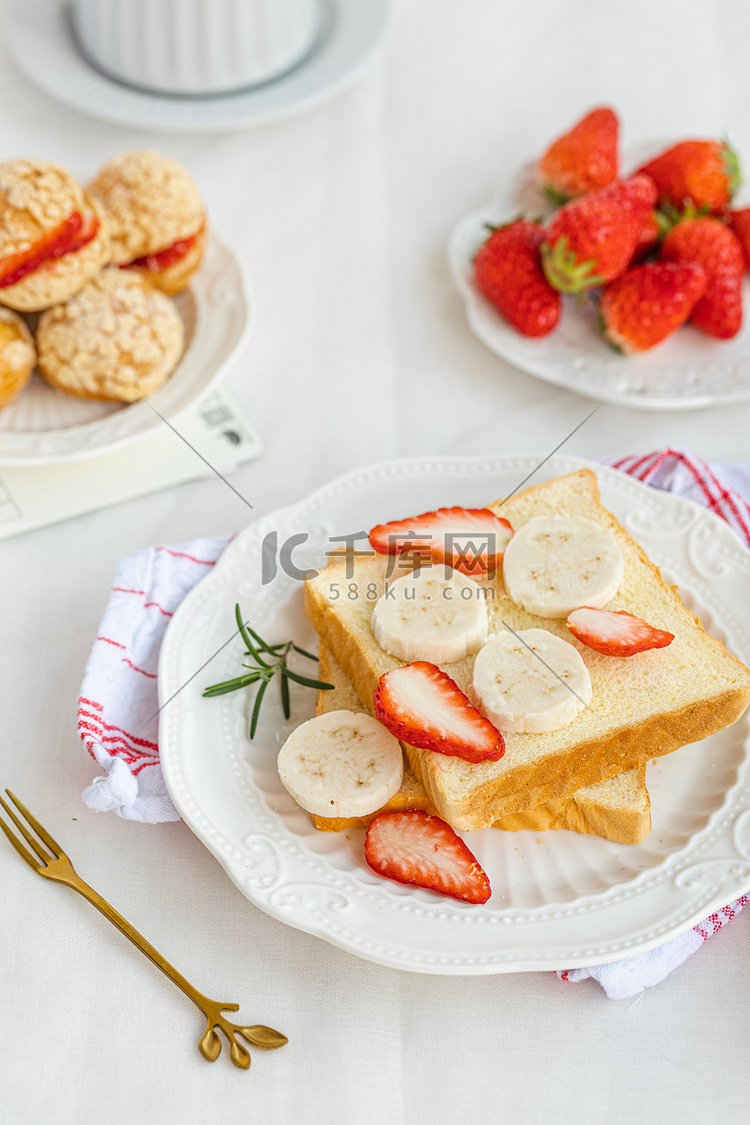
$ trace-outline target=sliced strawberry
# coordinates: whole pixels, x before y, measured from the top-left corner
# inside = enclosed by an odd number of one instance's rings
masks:
[[[654,648],[667,647],[674,638],[674,634],[655,628],[643,620],[624,611],[612,611],[583,607],[572,612],[567,619],[568,627],[577,639],[589,647],[607,655],[625,657]]]
[[[138,269],[152,273],[161,272],[181,259],[193,248],[203,228],[191,236],[176,241],[160,251],[146,255],[131,262],[123,264],[121,268]]]
[[[477,904],[485,903],[491,895],[490,881],[471,851],[450,826],[441,819],[420,810],[398,812],[383,812],[372,820],[365,836],[365,856],[370,867],[378,874],[402,883],[416,885],[467,902]]]
[[[384,554],[399,555],[405,552],[412,552],[438,563],[444,563],[469,576],[496,570],[513,530],[507,520],[497,517],[488,509],[470,509],[454,506],[373,527],[369,535],[370,543],[375,550]]]
[[[35,270],[70,253],[75,252],[92,240],[98,232],[100,223],[96,213],[91,209],[84,209],[83,213],[75,211],[59,227],[41,238],[27,250],[0,260],[0,288],[6,288],[19,282]]]
[[[434,664],[424,661],[416,661],[381,676],[373,698],[374,714],[397,738],[416,747],[458,757],[473,763],[497,760],[503,756],[505,747],[502,735],[473,705],[452,679]]]
[[[75,252],[95,238],[100,228],[100,221],[93,208],[85,208],[81,217],[81,225],[76,235],[65,245],[58,245],[51,254],[48,254],[48,258],[57,258],[69,253]]]

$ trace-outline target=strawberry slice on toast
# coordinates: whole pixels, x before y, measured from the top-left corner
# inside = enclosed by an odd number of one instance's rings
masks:
[[[674,634],[658,629],[639,618],[624,611],[612,611],[583,607],[572,612],[567,619],[568,627],[576,638],[589,647],[606,655],[625,657],[654,648],[667,647],[674,639]]]
[[[470,509],[452,506],[376,526],[369,533],[370,544],[381,554],[398,555],[409,552],[437,563],[446,564],[468,576],[496,571],[505,548],[514,531],[507,520],[496,516],[488,509]]]
[[[503,756],[505,748],[503,736],[471,703],[455,682],[436,665],[426,661],[416,661],[381,675],[373,699],[374,716],[400,740],[419,748],[461,758],[469,762],[496,761]]]
[[[365,856],[370,867],[378,874],[401,883],[416,885],[473,904],[485,903],[491,895],[490,881],[473,854],[451,827],[441,819],[420,810],[384,812],[375,817],[369,825],[365,839]]]

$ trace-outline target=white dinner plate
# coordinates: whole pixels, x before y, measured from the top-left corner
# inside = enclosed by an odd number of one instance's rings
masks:
[[[369,960],[412,971],[443,974],[478,974],[577,967],[616,959],[654,947],[750,889],[750,776],[747,717],[704,742],[683,748],[648,766],[647,782],[652,798],[653,830],[642,844],[627,846],[567,831],[511,833],[493,829],[463,835],[491,879],[492,895],[485,906],[473,906],[378,877],[363,860],[363,830],[322,834],[283,789],[276,768],[277,751],[291,728],[314,712],[315,692],[301,687],[295,694],[292,720],[284,723],[273,685],[264,700],[260,729],[251,743],[246,734],[248,699],[243,691],[212,699],[201,698],[205,686],[237,676],[245,647],[235,633],[234,606],[238,601],[254,628],[270,641],[293,638],[305,648],[317,644],[303,611],[302,583],[280,569],[272,579],[277,550],[293,535],[299,536],[291,561],[300,569],[323,565],[332,536],[353,534],[395,516],[451,505],[477,506],[512,492],[541,460],[520,456],[491,459],[418,459],[383,463],[336,480],[299,503],[265,516],[236,536],[211,574],[190,593],[171,620],[162,648],[159,669],[161,763],[169,792],[182,817],[250,901],[277,919]],[[687,500],[652,489],[617,471],[594,465],[604,502],[647,550],[667,582],[678,584],[686,603],[740,660],[750,661],[750,554],[724,522]],[[535,474],[533,483],[581,468],[586,462],[557,456]],[[314,669],[300,657],[299,669]]]
[[[552,208],[534,178],[534,166],[528,165],[487,205],[463,217],[453,229],[449,242],[450,270],[465,302],[470,328],[489,349],[514,366],[538,378],[599,401],[646,410],[686,410],[750,399],[750,284],[744,283],[745,324],[738,335],[729,341],[715,340],[689,325],[682,328],[657,347],[639,355],[623,356],[608,345],[599,333],[596,297],[588,296],[582,305],[573,297],[564,297],[561,319],[554,331],[540,339],[526,337],[514,329],[478,290],[473,277],[473,259],[478,248],[488,237],[487,223],[495,227],[521,214],[536,218],[550,215]],[[623,166],[635,170],[651,156],[667,147],[667,142],[630,153]]]
[[[172,421],[191,408],[219,382],[245,343],[252,328],[253,311],[240,264],[225,244],[211,231],[201,265],[192,278],[188,289],[175,299],[185,327],[185,349],[176,369],[164,386],[145,401],[127,405],[83,399],[54,389],[37,372],[20,396],[0,412],[0,464],[37,464],[84,459],[114,450],[157,430],[164,423],[148,404]]]
[[[5,0],[4,25],[7,42],[17,64],[32,81],[52,97],[85,114],[122,125],[174,133],[220,133],[268,124],[311,110],[339,94],[362,75],[383,39],[388,17],[388,0],[322,0],[324,26],[312,50],[298,65],[278,78],[247,90],[222,95],[193,97],[154,94],[125,85],[93,68],[75,42],[66,0]]]

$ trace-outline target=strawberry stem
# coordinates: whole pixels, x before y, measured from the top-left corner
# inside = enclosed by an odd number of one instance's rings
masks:
[[[546,277],[552,287],[563,293],[578,293],[584,289],[600,285],[605,281],[604,277],[595,273],[596,263],[595,258],[579,263],[574,252],[568,249],[568,235],[562,235],[552,247],[546,242],[541,245],[542,266]]]

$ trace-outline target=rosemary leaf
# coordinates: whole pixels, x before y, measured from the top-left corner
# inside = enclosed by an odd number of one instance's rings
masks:
[[[264,678],[258,689],[252,713],[249,735],[250,739],[253,739],[256,731],[262,700],[265,692],[270,682],[270,678]]]
[[[253,630],[246,622],[245,624],[245,628],[252,637],[258,647],[262,651],[264,651],[270,655],[275,655],[277,649],[285,647],[288,642],[283,642],[274,645],[270,645],[261,638],[258,633]]]
[[[270,666],[261,656],[255,647],[249,635],[248,630],[243,621],[239,604],[236,604],[235,611],[235,615],[240,634],[248,649],[248,654],[259,664],[264,668],[269,668]]]
[[[319,658],[317,655],[311,653],[292,642],[292,647],[295,651],[304,656],[312,660],[318,662]]]
[[[289,719],[291,714],[289,687],[288,678],[284,675],[285,667],[286,666],[282,665],[282,673],[280,677],[280,690],[283,712],[285,719]]]
[[[333,690],[335,685],[318,680],[302,676],[286,667],[282,667],[282,676],[287,676],[295,682],[308,687],[313,687],[322,690]]]
[[[256,681],[259,677],[259,672],[206,687],[203,693],[203,697],[210,697],[225,694],[243,688]]]

